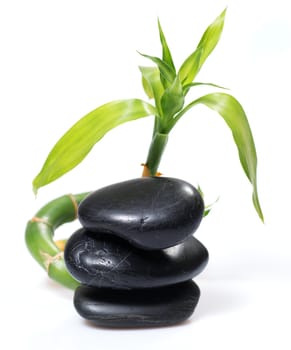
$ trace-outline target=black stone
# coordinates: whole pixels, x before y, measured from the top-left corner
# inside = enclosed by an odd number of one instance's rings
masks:
[[[200,291],[197,285],[192,281],[189,281],[167,287],[148,289],[140,289],[128,291],[123,291],[82,286],[78,287],[75,292],[74,299],[74,304],[77,311],[82,317],[93,322],[98,326],[111,327],[143,327],[166,326],[179,323],[189,318],[192,314],[198,302],[200,295]]]
[[[74,278],[86,285],[105,288],[129,289],[138,288],[150,288],[164,286],[182,282],[191,279],[202,271],[208,262],[208,251],[200,242],[193,237],[189,237],[177,246],[157,251],[147,251],[132,246],[126,241],[118,237],[111,236],[107,234],[103,235],[89,232],[84,229],[80,229],[70,237],[66,245],[64,256],[67,268]]]
[[[135,179],[111,185],[95,191],[82,201],[79,207],[79,219],[83,227],[93,232],[111,233],[127,240],[132,244],[143,249],[164,249],[175,245],[181,242],[187,237],[196,231],[199,225],[203,216],[204,206],[203,200],[199,193],[191,184],[179,179],[162,177],[148,177]]]

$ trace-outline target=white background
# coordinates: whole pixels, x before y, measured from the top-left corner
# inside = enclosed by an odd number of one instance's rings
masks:
[[[205,271],[195,279],[202,291],[200,302],[191,320],[176,327],[141,330],[111,330],[92,327],[77,315],[72,304],[73,293],[51,282],[27,252],[24,242],[24,231],[27,220],[46,202],[65,193],[78,193],[123,180],[140,176],[151,135],[152,119],[148,118],[121,126],[107,135],[79,167],[54,183],[40,190],[36,200],[31,189],[31,183],[54,143],[79,118],[99,105],[114,99],[137,97],[144,98],[137,66],[150,64],[135,51],[160,55],[157,22],[158,15],[178,66],[194,49],[203,31],[226,6],[226,1],[213,0],[195,1],[143,0],[69,1],[20,1],[0,1],[0,25],[1,207],[1,317],[1,348],[12,349],[161,349],[192,348],[199,349],[290,349],[291,297],[290,166],[290,111],[291,13],[287,1],[229,1],[225,27],[221,41],[199,74],[198,81],[211,82],[229,87],[245,108],[255,137],[259,161],[258,168],[259,193],[266,220],[265,226],[258,219],[251,203],[251,187],[241,169],[231,134],[219,116],[199,106],[183,118],[171,135],[160,169],[165,175],[179,177],[203,188],[208,203],[221,196],[213,211],[203,222],[196,236],[209,248],[210,261]],[[78,225],[63,226],[57,233],[57,237],[68,236]],[[197,88],[197,97],[214,89]]]

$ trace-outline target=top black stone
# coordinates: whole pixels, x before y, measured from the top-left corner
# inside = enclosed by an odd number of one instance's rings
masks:
[[[179,179],[163,177],[148,177],[146,178],[139,178],[111,185],[98,190],[91,194],[81,202],[78,213],[80,221],[84,228],[94,232],[99,232],[112,234],[127,240],[132,244],[140,248],[150,250],[167,248],[176,245],[195,232],[199,225],[203,216],[204,206],[203,200],[199,193],[191,184]]]

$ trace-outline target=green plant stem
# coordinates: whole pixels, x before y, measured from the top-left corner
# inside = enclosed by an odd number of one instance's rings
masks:
[[[76,288],[79,284],[68,272],[65,265],[63,257],[63,252],[53,240],[54,233],[56,228],[65,223],[75,220],[77,216],[77,208],[81,200],[86,197],[89,193],[81,193],[83,194],[71,195],[66,195],[58,198],[50,202],[40,209],[31,220],[27,223],[25,235],[25,239],[27,247],[33,257],[47,272],[50,278],[67,287],[72,289]]]
[[[159,165],[168,140],[168,134],[161,133],[157,132],[155,132],[152,139],[148,153],[146,164],[150,176],[154,176],[157,174]]]

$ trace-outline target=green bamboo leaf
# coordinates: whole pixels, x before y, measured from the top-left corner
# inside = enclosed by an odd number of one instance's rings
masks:
[[[76,166],[83,160],[93,147],[107,132],[121,124],[129,121],[156,114],[155,108],[151,105],[139,99],[131,99],[127,100],[118,100],[105,104],[94,110],[82,118],[65,133],[62,138],[58,141],[49,154],[40,172],[33,181],[33,187],[35,192],[41,187],[46,185],[64,175]]]
[[[204,193],[200,185],[198,183],[197,188],[197,190],[201,196],[204,201]]]
[[[201,97],[192,102],[183,109],[175,119],[175,123],[181,118],[184,113],[197,104],[203,104],[220,114],[231,130],[235,142],[238,149],[239,157],[242,166],[246,175],[253,186],[253,204],[258,214],[262,221],[264,220],[258,196],[257,185],[257,156],[253,136],[245,113],[239,102],[231,95],[224,93],[212,93]]]
[[[222,89],[227,90],[228,90],[230,89],[216,84],[210,83],[197,82],[193,82],[193,83],[188,84],[184,86],[183,87],[183,91],[187,91],[191,88],[197,86],[208,86]]]
[[[142,76],[142,84],[144,91],[148,97],[149,99],[153,99],[154,97],[153,89],[152,88],[146,79]]]
[[[203,217],[209,216],[208,215],[212,210],[214,205],[218,202],[219,198],[219,197],[215,200],[216,201],[208,205],[206,205],[204,210]]]
[[[160,73],[158,68],[156,67],[146,67],[140,66],[139,68],[141,72],[142,76],[144,89],[146,93],[150,98],[154,97],[155,103],[157,110],[159,116],[162,116],[161,99],[162,96],[164,92],[164,88],[161,82]]]
[[[183,108],[184,102],[184,98],[183,89],[180,81],[178,77],[176,77],[174,81],[171,85],[171,86],[166,89],[161,99],[161,106],[163,111],[163,115],[168,119],[172,118],[173,116]]]
[[[203,35],[195,51],[185,60],[180,69],[178,73],[181,81],[184,85],[190,84],[195,78],[207,58],[211,53],[214,49],[219,41],[223,29],[226,10],[226,8],[206,30]]]
[[[214,205],[218,202],[219,198],[219,196],[213,203],[206,205],[205,206],[203,216],[204,217],[208,216],[208,215],[211,211]],[[204,193],[202,189],[198,183],[197,189],[199,193],[203,199],[204,201]]]
[[[165,62],[159,58],[158,57],[150,56],[145,54],[139,53],[142,56],[149,59],[157,65],[160,72],[161,78],[162,84],[163,82],[164,87],[168,87],[173,81],[175,78],[176,74],[172,67],[170,66]]]
[[[202,55],[202,52],[203,48],[197,48],[184,62],[181,67],[178,73],[178,75],[183,86],[186,86],[190,84],[194,79],[199,70],[200,66],[200,59]],[[185,91],[187,93],[189,89]]]
[[[159,30],[160,40],[162,47],[162,57],[163,61],[167,63],[173,70],[176,73],[175,65],[174,64],[171,53],[169,48],[164,34],[162,29],[160,21],[158,19],[158,26]]]
[[[207,217],[209,214],[211,210],[212,209],[205,209],[203,214],[203,218]]]

